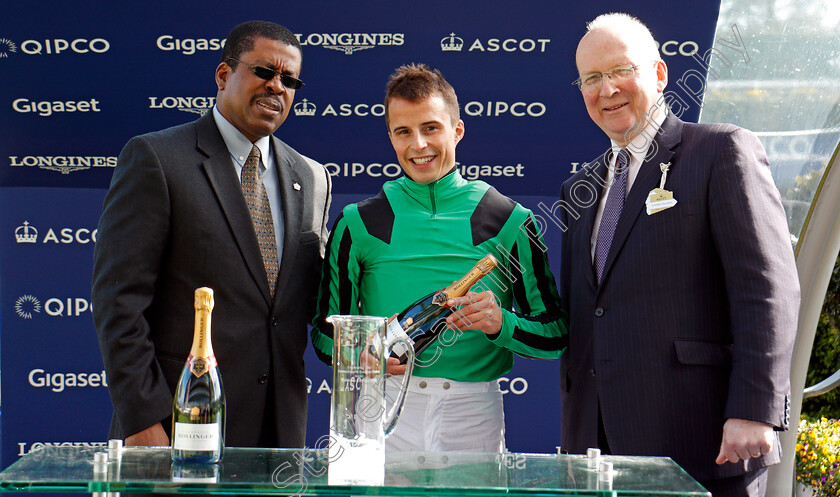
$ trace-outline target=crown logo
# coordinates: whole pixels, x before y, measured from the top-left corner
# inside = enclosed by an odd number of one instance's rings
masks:
[[[294,110],[296,116],[305,116],[310,117],[315,115],[317,108],[317,106],[306,99],[302,99],[304,100],[293,106]]]
[[[36,243],[38,235],[38,230],[35,228],[29,225],[28,221],[24,221],[23,225],[16,228],[15,235],[17,243]]]
[[[452,32],[448,37],[444,37],[441,41],[441,47],[442,51],[461,51],[463,46],[463,39],[454,35]]]

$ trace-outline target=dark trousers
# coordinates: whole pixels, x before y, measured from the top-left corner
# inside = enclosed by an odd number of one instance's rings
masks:
[[[700,482],[705,488],[711,492],[713,497],[764,497],[766,491],[768,478],[767,467],[733,477],[714,480],[709,480]]]

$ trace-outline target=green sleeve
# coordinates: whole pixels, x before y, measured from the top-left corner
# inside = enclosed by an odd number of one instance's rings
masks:
[[[353,245],[352,237],[345,218],[346,210],[337,218],[327,244],[325,257],[323,262],[317,304],[317,310],[311,331],[311,338],[316,355],[325,363],[330,364],[333,348],[333,326],[325,320],[329,315],[338,315],[359,314],[359,286],[360,266]]]
[[[503,310],[503,322],[501,331],[494,337],[488,337],[498,346],[503,347],[517,354],[528,357],[546,359],[557,359],[568,344],[568,321],[561,309],[559,295],[554,277],[549,267],[547,256],[547,249],[531,213],[519,228],[513,247],[505,258],[506,267],[515,277],[512,282],[515,311]]]

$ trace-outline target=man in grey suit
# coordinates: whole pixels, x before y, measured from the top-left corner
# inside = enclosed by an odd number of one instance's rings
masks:
[[[212,339],[227,397],[226,446],[303,447],[305,438],[307,392],[303,355],[307,342],[307,319],[313,314],[316,288],[327,233],[326,221],[330,199],[330,177],[324,167],[304,157],[271,134],[287,119],[299,81],[303,54],[299,42],[285,26],[253,20],[235,27],[227,38],[215,75],[218,90],[215,108],[196,121],[131,139],[121,152],[98,229],[93,276],[94,316],[114,407],[110,437],[125,438],[126,445],[168,445],[174,387],[191,346],[194,319],[193,292],[204,285],[214,289],[216,303],[212,318]]]
[[[579,85],[588,114],[610,139],[612,148],[564,183],[558,216],[564,227],[561,251],[561,302],[570,317],[570,342],[561,359],[562,447],[575,454],[595,446],[610,454],[670,456],[718,497],[729,495],[764,495],[767,466],[779,462],[781,451],[776,431],[789,428],[789,370],[799,305],[799,286],[784,210],[770,174],[764,150],[755,135],[735,126],[686,123],[669,113],[662,97],[669,76],[650,32],[641,22],[625,14],[608,14],[592,20],[576,51]]]

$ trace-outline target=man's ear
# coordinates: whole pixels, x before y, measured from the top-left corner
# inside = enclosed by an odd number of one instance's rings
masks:
[[[465,126],[463,120],[459,120],[455,127],[455,139],[456,145],[458,144],[463,137],[465,133]]]
[[[230,66],[225,62],[221,62],[217,67],[215,73],[215,78],[217,85],[218,90],[221,91],[225,89],[226,81],[231,72]]]

